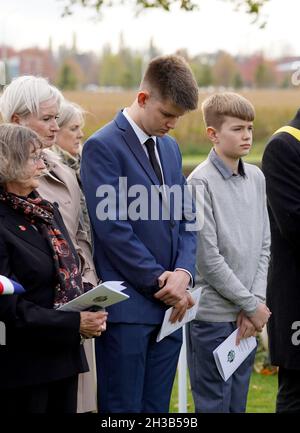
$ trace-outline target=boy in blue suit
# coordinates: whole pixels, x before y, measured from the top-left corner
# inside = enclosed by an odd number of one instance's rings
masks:
[[[181,329],[157,343],[156,339],[166,308],[173,306],[171,321],[180,320],[193,302],[186,288],[193,282],[196,242],[191,201],[187,196],[186,181],[182,174],[181,155],[176,141],[166,134],[174,128],[179,118],[188,111],[196,109],[198,100],[198,88],[190,68],[183,58],[176,56],[162,56],[152,60],[148,66],[135,99],[131,106],[118,113],[114,120],[92,135],[84,145],[82,160],[82,181],[91,220],[94,243],[94,259],[98,274],[104,280],[124,280],[130,299],[109,308],[109,325],[105,336],[96,340],[96,350],[99,410],[103,412],[167,412],[182,340]]]

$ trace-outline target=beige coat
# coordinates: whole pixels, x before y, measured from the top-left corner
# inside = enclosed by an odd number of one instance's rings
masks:
[[[80,200],[80,189],[74,171],[61,162],[58,156],[51,151],[47,150],[45,151],[47,162],[51,173],[41,177],[38,192],[42,197],[51,202],[57,202],[65,224],[71,239],[79,256],[81,264],[81,272],[83,281],[96,285],[98,280],[93,262],[91,251],[91,246],[88,241],[86,233],[82,230],[82,226],[80,222],[81,213]],[[93,340],[87,340],[84,344],[85,350],[89,365],[91,371],[79,375],[78,396],[77,412],[82,412],[95,411],[97,407],[96,402],[96,379]]]
[[[51,151],[46,149],[47,161],[50,165],[50,170],[54,175],[50,173],[40,178],[40,184],[38,190],[39,194],[48,201],[58,203],[60,212],[72,241],[80,258],[81,266],[81,272],[84,282],[89,282],[94,285],[98,282],[91,252],[91,247],[86,234],[82,229],[82,225],[80,221],[81,213],[80,195],[81,193],[74,171],[61,162],[58,156]]]

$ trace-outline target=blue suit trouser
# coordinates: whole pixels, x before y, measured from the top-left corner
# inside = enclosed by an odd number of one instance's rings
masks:
[[[182,340],[182,330],[177,331],[157,343],[156,338],[161,325],[153,325],[118,323],[108,323],[107,331],[96,339],[96,358],[98,389],[98,401],[99,411],[107,413],[116,412],[152,413],[157,412],[168,412],[171,393],[175,376]]]
[[[220,375],[217,369],[213,355],[214,349],[226,339],[236,328],[236,322],[209,322],[194,320],[187,325],[187,357],[190,375],[192,392],[195,405],[195,412],[200,413],[241,413],[245,412],[246,408],[248,389],[256,351],[255,349],[245,360],[229,379],[225,382]]]

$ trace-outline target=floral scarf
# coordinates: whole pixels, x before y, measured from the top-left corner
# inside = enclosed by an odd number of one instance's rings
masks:
[[[54,309],[75,298],[83,293],[83,286],[80,272],[77,266],[75,257],[67,241],[57,225],[54,216],[54,207],[52,203],[40,197],[36,191],[32,192],[28,197],[21,197],[11,193],[0,190],[0,200],[12,208],[17,212],[25,217],[31,224],[35,225],[46,239],[52,252],[56,273],[57,281],[55,289],[54,304]]]

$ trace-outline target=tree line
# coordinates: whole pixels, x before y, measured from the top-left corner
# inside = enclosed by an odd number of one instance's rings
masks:
[[[113,52],[110,46],[106,46],[99,57],[95,58],[89,63],[88,70],[77,60],[76,55],[70,55],[62,61],[58,71],[56,84],[63,90],[72,90],[84,88],[91,83],[106,88],[134,89],[138,87],[145,66],[151,58],[161,54],[160,50],[151,43],[147,50],[141,51],[136,51],[125,46],[121,35],[118,52]],[[290,73],[282,73],[278,70],[276,61],[268,59],[262,54],[256,54],[249,56],[233,56],[229,53],[224,51],[208,54],[189,55],[187,50],[179,50],[175,53],[182,55],[189,63],[194,73],[199,86],[207,88],[211,86],[240,89],[244,87],[253,88],[282,88],[291,86]],[[89,75],[93,69],[93,76]]]

